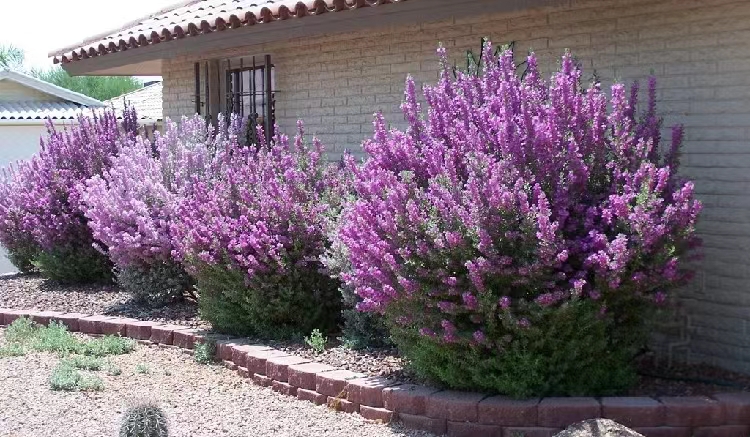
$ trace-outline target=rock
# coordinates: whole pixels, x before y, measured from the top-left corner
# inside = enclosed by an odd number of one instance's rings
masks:
[[[644,437],[643,435],[623,425],[608,419],[590,419],[571,425],[553,437]]]

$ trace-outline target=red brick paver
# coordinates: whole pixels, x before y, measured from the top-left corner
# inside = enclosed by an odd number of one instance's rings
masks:
[[[560,428],[538,427],[505,427],[503,430],[503,437],[553,437],[562,430]]]
[[[395,414],[391,411],[384,408],[371,407],[364,405],[360,405],[359,409],[359,413],[364,419],[380,422],[386,424],[392,422]]]
[[[691,429],[688,427],[676,427],[663,426],[659,427],[637,427],[633,429],[638,432],[647,437],[692,437]]]
[[[523,400],[517,400],[502,396],[495,396],[484,399],[479,402],[478,409],[479,416],[478,419],[479,423],[505,426],[535,426],[537,422],[537,411],[539,399]]]
[[[272,382],[272,389],[277,392],[289,396],[296,396],[297,391],[297,387],[295,387],[285,382],[282,382],[274,380]]]
[[[247,367],[251,372],[262,375],[266,375],[266,363],[268,358],[283,357],[291,356],[288,353],[281,351],[271,349],[267,350],[262,350],[258,349],[256,350],[250,350],[246,352],[246,357]]]
[[[337,397],[327,396],[327,403],[328,407],[336,411],[339,411],[347,413],[355,413],[359,412],[359,404]]]
[[[476,422],[478,418],[478,403],[487,396],[479,393],[452,391],[443,391],[432,394],[427,398],[426,409],[426,416],[433,418],[444,418],[450,421],[471,422]]]
[[[314,363],[291,365],[288,368],[288,382],[293,385],[306,390],[310,390],[314,391],[316,387],[316,374],[338,370],[334,367],[325,364],[312,362]]]
[[[96,315],[82,318],[78,320],[79,327],[79,331],[86,334],[103,334],[101,325],[103,321],[110,319],[111,318],[107,316]]]
[[[595,398],[581,397],[560,398],[552,397],[542,399],[538,406],[538,418],[537,423],[539,427],[562,428],[574,423],[589,419],[601,417],[601,405]]]
[[[666,410],[665,415],[665,424],[669,426],[683,427],[693,427],[722,425],[724,421],[724,410],[723,406],[719,401],[705,397],[699,396],[693,396],[691,397],[663,397],[659,399],[665,406]]]
[[[664,425],[665,417],[665,406],[655,399],[648,397],[605,397],[601,399],[602,409],[602,417],[609,419],[631,428],[636,427],[655,427]]]
[[[80,313],[64,313],[59,315],[58,315],[51,318],[51,321],[55,321],[67,327],[70,332],[75,332],[79,331],[79,319],[89,317],[89,315]]]
[[[152,329],[154,326],[158,326],[162,325],[156,322],[146,321],[136,321],[132,322],[129,322],[126,327],[126,335],[127,337],[139,340],[149,340],[151,337]]]
[[[113,317],[108,319],[101,321],[100,325],[101,329],[101,333],[105,335],[122,336],[122,337],[126,336],[127,328],[128,323],[133,323],[138,320],[126,318],[117,318]]]
[[[328,396],[324,395],[318,393],[313,390],[310,390],[299,388],[297,390],[297,395],[296,395],[299,400],[303,400],[315,403],[317,405],[322,405],[326,404]]]
[[[383,389],[395,384],[391,381],[381,377],[366,377],[350,380],[348,382],[347,389],[347,400],[363,405],[380,408],[384,407],[383,398]]]
[[[288,382],[288,367],[291,365],[297,365],[307,363],[310,361],[307,359],[295,356],[280,356],[278,357],[269,357],[266,361],[266,375],[275,381]]]
[[[692,437],[748,437],[750,434],[750,427],[746,425],[723,425],[725,426],[703,427],[698,427],[693,429]]]
[[[713,398],[720,401],[724,408],[725,414],[725,423],[729,425],[750,425],[750,393],[744,392],[739,392],[735,393],[722,393],[714,395]]]
[[[273,349],[265,346],[242,344],[234,344],[230,346],[231,354],[231,360],[237,365],[241,367],[247,367],[247,354],[251,352],[264,351],[269,351]]]
[[[439,392],[439,389],[409,384],[408,384],[383,389],[384,408],[399,413],[405,413],[411,415],[425,415],[427,398],[433,394]]]
[[[47,326],[54,317],[59,316],[63,314],[62,312],[52,311],[35,311],[30,313],[30,317],[32,321],[40,325]]]
[[[447,421],[447,433],[448,437],[502,437],[502,427],[495,425],[480,424],[467,422],[459,422]]]
[[[346,370],[337,370],[333,371],[316,374],[316,392],[333,397],[346,397],[346,389],[349,380],[363,377],[364,375]]]
[[[403,413],[398,413],[399,418],[406,428],[428,431],[434,434],[441,435],[445,434],[447,429],[447,423],[446,419],[441,419],[431,418],[419,415],[414,415]],[[527,437],[534,437],[532,436],[524,436]]]
[[[201,334],[202,331],[195,329],[184,328],[182,329],[177,329],[173,331],[173,343],[174,345],[184,349],[193,349],[196,343],[198,343],[204,338]]]

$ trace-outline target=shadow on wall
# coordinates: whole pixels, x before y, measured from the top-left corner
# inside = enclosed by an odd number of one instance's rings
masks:
[[[7,257],[7,253],[5,249],[0,245],[0,274],[9,273],[14,273],[18,271],[11,263]]]

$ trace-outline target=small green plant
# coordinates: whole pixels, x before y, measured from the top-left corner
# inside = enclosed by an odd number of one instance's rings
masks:
[[[101,391],[104,387],[102,380],[96,376],[92,375],[84,375],[77,371],[70,362],[64,361],[59,363],[52,373],[49,380],[51,389],[55,391]]]
[[[194,351],[194,358],[197,363],[202,364],[210,364],[215,361],[216,351],[216,344],[212,341],[208,340],[198,344],[196,344]]]
[[[64,356],[75,354],[99,357],[129,353],[135,349],[135,341],[131,339],[109,336],[88,340],[81,340],[70,333],[65,325],[53,321],[47,326],[41,326],[26,318],[18,318],[6,330],[4,335],[9,347],[13,344],[16,352],[21,348],[28,348],[41,352],[53,352]]]
[[[25,355],[26,351],[22,346],[14,343],[10,343],[0,348],[0,358],[16,357]]]
[[[150,374],[151,370],[148,365],[144,364],[137,364],[135,368],[135,373],[140,374]]]
[[[131,352],[135,349],[135,340],[115,336],[106,336],[91,340],[85,343],[84,344],[81,353],[85,355],[100,357],[112,355],[122,355]]]
[[[110,362],[105,365],[105,371],[108,376],[117,376],[121,375],[122,371],[119,367],[114,364]]]
[[[36,334],[38,329],[38,325],[34,324],[29,318],[21,317],[12,322],[6,329],[4,335],[6,340],[10,343],[24,343],[33,338]]]
[[[35,336],[29,340],[33,349],[42,352],[55,352],[61,355],[67,355],[73,353],[77,353],[81,347],[81,341],[74,336],[68,331],[66,326],[53,321],[46,327],[38,327],[35,331]]]
[[[101,370],[105,366],[102,360],[96,357],[90,356],[86,356],[76,355],[65,361],[71,366],[77,369],[95,371]]]
[[[326,336],[325,338],[319,329],[314,329],[311,333],[309,337],[305,337],[305,342],[317,353],[322,353],[325,349],[326,344],[328,340]]]
[[[124,415],[120,429],[119,437],[168,437],[168,423],[165,412],[155,403],[151,401],[147,401],[129,406]]]

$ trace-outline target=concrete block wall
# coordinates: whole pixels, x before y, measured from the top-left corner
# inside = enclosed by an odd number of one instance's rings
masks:
[[[666,115],[665,127],[679,122],[685,124],[686,134],[683,175],[696,180],[697,191],[705,207],[699,231],[704,240],[704,257],[695,281],[679,293],[690,317],[692,358],[750,374],[750,44],[750,2],[733,0],[572,0],[556,6],[508,13],[456,18],[449,20],[292,40],[286,42],[243,47],[220,53],[211,53],[210,58],[271,53],[276,68],[277,94],[277,120],[283,130],[293,132],[297,118],[304,118],[308,132],[318,134],[333,156],[347,149],[358,151],[362,140],[372,135],[372,113],[381,109],[392,126],[404,125],[399,109],[405,76],[411,73],[419,83],[432,82],[439,76],[435,48],[439,40],[447,47],[453,58],[459,61],[467,49],[478,49],[481,36],[489,36],[497,44],[514,41],[519,58],[530,47],[540,56],[543,68],[550,73],[565,49],[570,49],[581,62],[587,79],[595,72],[606,86],[614,80],[629,82],[655,73],[659,80],[659,110]],[[193,62],[200,59],[183,57],[169,60],[164,67],[164,114],[173,118],[193,112]]]

